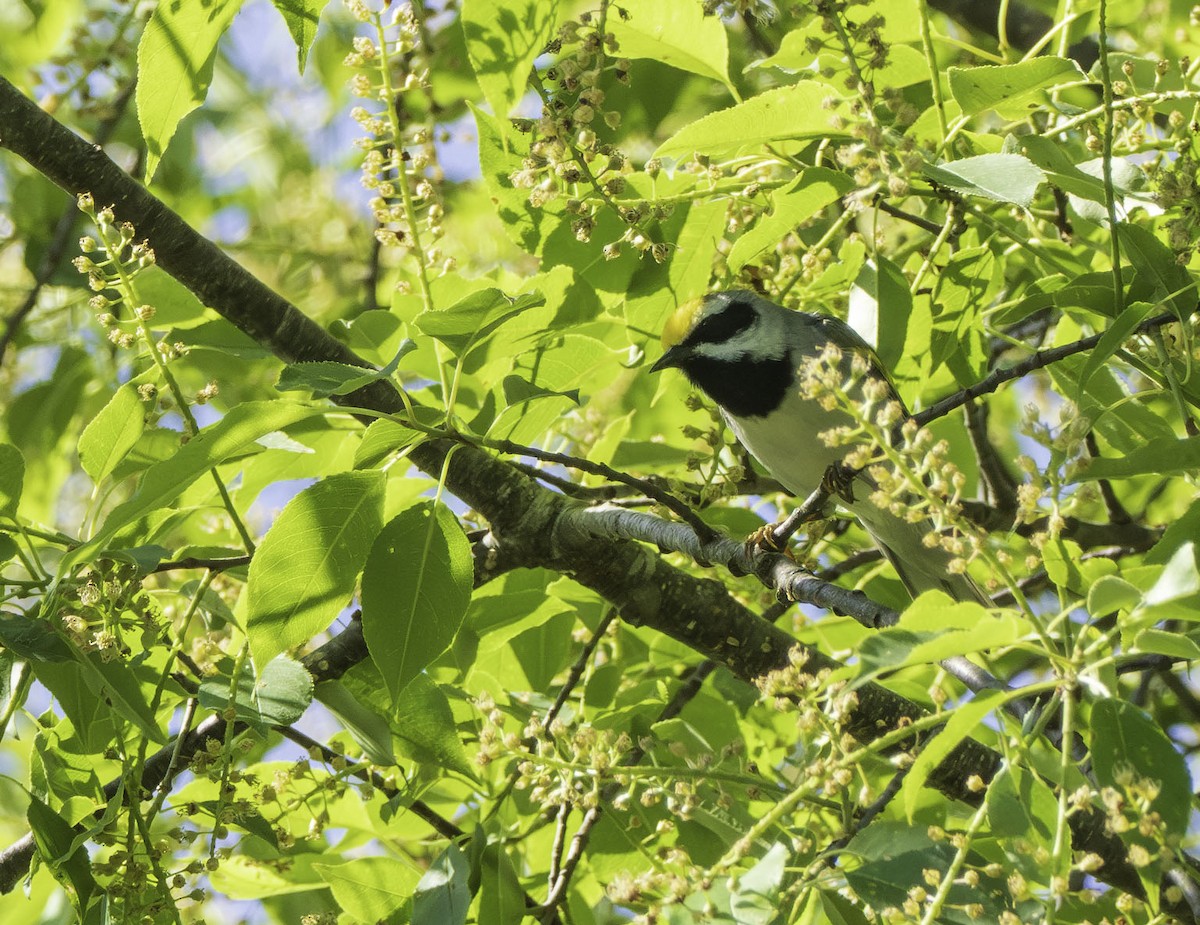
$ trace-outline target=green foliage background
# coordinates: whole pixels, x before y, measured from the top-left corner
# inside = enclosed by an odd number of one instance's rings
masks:
[[[1200,705],[1186,670],[1197,647],[1200,435],[1194,334],[1200,26],[1187,3],[1078,0],[999,5],[890,0],[850,3],[492,0],[407,5],[67,0],[0,9],[0,314],[0,841],[0,916],[6,922],[127,921],[564,922],[1158,922],[1199,916],[1190,769]],[[913,603],[857,525],[833,517],[802,534],[794,558],[743,551],[740,540],[789,505],[679,377],[647,375],[665,318],[687,299],[734,285],[847,319],[872,342],[914,412],[977,385],[970,401],[895,444],[867,418],[862,438],[911,481],[909,503],[944,529],[961,565],[995,597],[990,609],[928,593]],[[302,88],[266,72],[256,48],[291,36]],[[958,679],[966,656],[1015,689],[968,691]],[[61,127],[101,146],[119,170]]]

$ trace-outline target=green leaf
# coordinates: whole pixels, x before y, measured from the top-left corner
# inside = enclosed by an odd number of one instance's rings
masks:
[[[1091,718],[1093,766],[1099,783],[1125,792],[1127,785],[1141,779],[1158,782],[1158,792],[1149,807],[1161,816],[1163,838],[1185,837],[1191,808],[1191,779],[1184,759],[1152,718],[1126,701],[1105,698],[1094,705]],[[1157,856],[1157,842],[1139,834],[1135,825],[1125,836],[1146,845],[1152,856]]]
[[[1200,593],[1200,569],[1197,564],[1195,543],[1188,541],[1177,548],[1130,617],[1134,625],[1145,627],[1165,619],[1195,620],[1197,616],[1193,598]]]
[[[962,194],[979,196],[994,201],[1014,203],[1027,208],[1031,205],[1037,188],[1045,178],[1043,170],[1023,155],[1011,153],[994,153],[975,156],[925,167],[923,172],[928,179]]]
[[[854,187],[854,181],[844,173],[821,167],[810,167],[803,170],[802,174],[789,184],[770,195],[771,204],[768,211],[761,215],[752,227],[738,238],[729,254],[728,261],[730,270],[736,272],[766,250],[777,245],[782,238],[828,205],[838,200]]]
[[[1200,658],[1200,645],[1191,637],[1180,633],[1150,628],[1138,632],[1133,639],[1132,648],[1139,652],[1157,654],[1190,661]]]
[[[259,674],[257,680],[250,664],[244,664],[237,680],[235,693],[237,718],[260,728],[273,725],[287,726],[301,718],[313,699],[313,678],[298,661],[282,655],[271,660]],[[227,676],[216,675],[202,681],[197,695],[201,707],[218,712],[228,707],[230,697],[230,682]]]
[[[1027,630],[1027,623],[1014,613],[1007,611],[995,617],[979,604],[972,602],[954,602],[942,591],[930,591],[922,594],[905,610],[898,625],[879,632],[864,640],[859,651],[862,672],[856,684],[877,674],[910,665],[935,663],[951,656],[962,655],[1012,644],[1021,639]]]
[[[755,865],[737,878],[736,887],[730,897],[730,906],[734,921],[740,925],[769,925],[777,920],[779,907],[779,892],[790,853],[783,844],[776,842]]]
[[[333,474],[297,494],[278,516],[253,556],[248,574],[246,632],[254,662],[260,670],[278,654],[308,640],[328,627],[352,598],[357,577],[382,523],[385,475],[372,469]]]
[[[217,44],[241,6],[243,0],[209,0],[209,2],[174,2],[157,4],[139,42],[136,96],[137,111],[147,149],[145,181],[151,180],[163,155],[181,120],[204,102],[212,76]]]
[[[1142,302],[1130,306],[1121,314],[1114,321],[1104,333],[1100,341],[1087,357],[1079,377],[1076,401],[1081,403],[1083,393],[1089,381],[1096,371],[1105,365],[1111,356],[1117,352],[1141,322],[1154,310],[1155,306]]]
[[[31,795],[30,802],[26,815],[35,844],[41,857],[49,866],[58,880],[72,890],[77,910],[81,912],[88,907],[91,897],[98,887],[93,877],[87,852],[80,847],[73,847],[74,832],[69,823],[37,797]]]
[[[465,356],[499,326],[527,310],[544,304],[544,299],[537,293],[524,294],[511,298],[496,288],[488,288],[470,294],[446,310],[426,311],[416,317],[415,324],[421,331],[445,344],[460,358]]]
[[[416,342],[405,338],[399,345],[391,361],[384,367],[377,370],[330,361],[307,362],[288,365],[282,369],[275,386],[277,392],[305,390],[312,392],[312,398],[324,398],[349,394],[378,380],[390,377],[397,369],[402,358],[417,348]]]
[[[1164,437],[1154,439],[1119,456],[1094,458],[1084,461],[1077,474],[1078,480],[1121,479],[1141,475],[1152,475],[1161,476],[1184,473],[1200,468],[1200,437],[1173,438]]]
[[[524,94],[534,61],[545,49],[557,21],[558,0],[463,0],[460,18],[466,41],[468,55],[481,89],[497,117],[506,118]]]
[[[947,840],[932,841],[925,826],[914,826],[899,820],[881,820],[858,832],[846,848],[847,854],[860,860],[859,866],[845,870],[847,879],[857,895],[878,908],[887,905],[902,906],[913,885],[923,882],[924,871],[930,869],[945,870],[955,854]]]
[[[96,652],[77,655],[77,664],[82,666],[84,681],[95,696],[108,703],[125,719],[133,724],[150,740],[160,744],[165,743],[167,737],[159,726],[145,694],[145,690],[135,675],[133,665],[121,660],[106,661]]]
[[[1063,145],[1052,139],[1037,135],[1022,135],[1017,137],[1017,142],[1028,158],[1045,171],[1047,181],[1073,196],[1084,200],[1101,203],[1106,199],[1103,182],[1092,175],[1083,171],[1070,157]]]
[[[836,93],[827,85],[812,80],[793,85],[772,89],[732,107],[708,114],[680,129],[654,152],[656,157],[667,157],[682,161],[696,154],[724,157],[746,149],[757,149],[775,142],[829,137],[844,138],[847,132],[834,121],[844,107]]]
[[[327,0],[271,0],[282,16],[297,47],[299,73],[304,72],[309,51],[317,32],[321,11],[327,4]]]
[[[1089,613],[1094,619],[1122,610],[1131,610],[1141,602],[1143,593],[1127,581],[1114,575],[1102,576],[1088,589],[1087,608]]]
[[[109,475],[140,439],[145,427],[145,406],[133,386],[127,384],[118,389],[110,400],[84,429],[79,439],[78,450],[81,466],[97,485]]]
[[[375,764],[383,766],[392,766],[396,761],[392,746],[392,730],[387,718],[354,695],[347,684],[340,680],[322,682],[316,686],[315,697],[340,720],[343,726],[363,749],[368,759]],[[360,670],[363,666],[359,664],[354,671]],[[367,665],[374,673],[374,666]]]
[[[0,613],[0,645],[26,660],[35,661],[66,662],[74,658],[74,652],[46,620],[4,611]]]
[[[904,779],[901,790],[902,802],[908,821],[912,821],[921,796],[921,790],[940,763],[965,739],[978,728],[985,717],[992,712],[1002,709],[1005,698],[1004,692],[992,690],[979,691],[969,702],[956,706],[943,728],[921,750]]]
[[[540,253],[547,240],[563,221],[563,207],[560,200],[554,200],[542,207],[530,206],[528,189],[514,187],[510,175],[522,169],[522,158],[528,154],[529,136],[518,135],[500,120],[468,103],[474,116],[478,138],[481,173],[505,232],[513,242],[532,255]]]
[[[419,674],[403,688],[403,695],[393,711],[393,732],[400,738],[403,750],[408,757],[444,768],[474,779],[475,773],[461,741],[447,697],[437,685],[425,675]]]
[[[516,872],[508,855],[501,846],[492,844],[484,847],[480,860],[480,876],[478,921],[490,925],[518,925],[525,920],[525,895]]]
[[[1053,840],[1058,809],[1056,796],[1036,775],[1018,766],[1005,764],[990,784],[987,794],[988,823],[994,836],[1020,838],[1032,839],[1034,846],[1050,847]]]
[[[334,865],[318,863],[312,867],[325,882],[329,884],[335,899],[344,912],[361,922],[381,922],[398,910],[411,895],[421,876],[414,866],[388,856],[359,857],[343,864]]]
[[[310,391],[313,398],[326,398],[332,395],[342,395],[368,384],[378,378],[376,371],[332,361],[316,361],[288,365],[283,368],[275,384],[275,389],[280,392],[295,391]]]
[[[470,907],[471,895],[468,882],[469,874],[469,863],[467,857],[452,841],[431,864],[419,881],[413,896],[411,925],[464,925]]]
[[[1188,271],[1175,260],[1175,256],[1161,240],[1144,227],[1121,222],[1117,227],[1122,252],[1130,261],[1137,272],[1137,280],[1151,286],[1153,297],[1173,310],[1182,318],[1188,317],[1196,301],[1194,291],[1196,284],[1191,279]]]
[[[727,71],[728,54],[726,30],[720,16],[704,14],[702,6],[689,0],[656,0],[652,3],[631,4],[628,8],[628,18],[618,15],[609,17],[605,25],[618,41],[618,56],[631,59],[642,58],[661,62],[681,70],[719,81],[735,93]]]
[[[177,331],[191,329],[212,320],[214,313],[206,311],[202,303],[193,293],[158,266],[150,266],[139,271],[137,278],[137,293],[142,302],[151,305],[155,310],[153,321],[156,326],[169,326]]]
[[[24,456],[17,447],[7,443],[0,443],[0,517],[15,518],[23,487],[25,468]]]
[[[1046,91],[1085,80],[1086,76],[1074,60],[1049,56],[1039,56],[1016,64],[965,68],[950,67],[948,71],[951,94],[961,107],[965,115],[975,115],[993,108],[1003,118],[1014,120],[1024,118],[1045,103]]]
[[[425,438],[425,434],[387,419],[380,419],[374,421],[368,426],[354,455],[354,469],[372,468],[396,451],[411,445]]]
[[[169,458],[152,466],[146,473],[135,495],[112,510],[93,539],[64,556],[59,565],[59,576],[65,576],[77,564],[87,561],[107,544],[122,528],[149,513],[167,505],[181,494],[194,480],[256,439],[308,417],[324,413],[322,408],[280,401],[245,402],[230,410],[221,420],[204,429]]]
[[[905,341],[913,302],[908,283],[901,270],[886,258],[880,257],[876,260],[869,260],[861,269],[850,291],[848,321],[851,327],[873,347],[884,368],[894,370],[904,354]]]
[[[394,700],[398,702],[401,691],[451,644],[464,617],[471,595],[473,568],[470,547],[455,516],[441,504],[425,502],[404,511],[386,525],[375,540],[363,572],[361,596],[363,631],[367,646]]]

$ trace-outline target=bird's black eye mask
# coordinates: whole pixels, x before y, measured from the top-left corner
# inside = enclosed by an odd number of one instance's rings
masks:
[[[691,346],[703,343],[721,344],[729,341],[737,335],[753,326],[757,319],[757,313],[748,301],[736,299],[727,303],[724,309],[703,319],[684,340]]]

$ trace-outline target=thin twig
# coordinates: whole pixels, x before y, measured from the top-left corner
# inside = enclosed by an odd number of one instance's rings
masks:
[[[547,451],[506,440],[478,440],[463,436],[463,440],[468,443],[474,443],[506,454],[527,456],[554,463],[606,478],[614,482],[634,487],[665,507],[693,528],[700,537],[711,539],[720,534],[706,523],[690,508],[671,494],[660,489],[649,481],[629,475],[606,465],[571,455]]]
[[[1062,346],[1038,351],[1010,367],[995,370],[973,385],[953,394],[910,417],[918,426],[924,426],[972,400],[993,392],[1005,383],[1014,380],[1066,358],[1093,349],[1108,332],[1102,332]],[[1142,322],[1131,333],[1143,333],[1179,320],[1175,313],[1164,313]]]

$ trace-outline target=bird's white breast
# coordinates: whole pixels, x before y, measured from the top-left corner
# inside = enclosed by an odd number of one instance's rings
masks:
[[[763,417],[735,417],[725,413],[726,419],[740,442],[770,474],[798,498],[804,498],[818,487],[829,466],[843,458],[850,447],[828,447],[818,434],[847,421],[848,417],[841,413],[827,411],[814,401],[804,398],[795,390],[788,390],[779,409]]]

